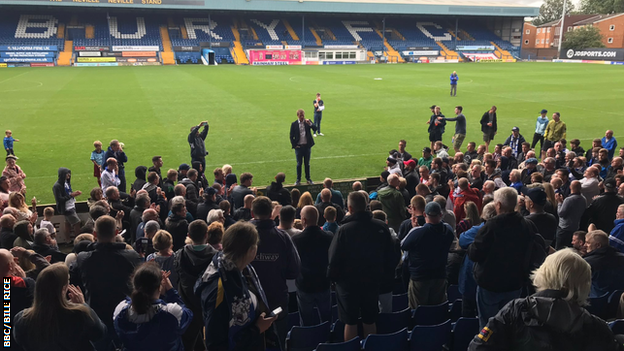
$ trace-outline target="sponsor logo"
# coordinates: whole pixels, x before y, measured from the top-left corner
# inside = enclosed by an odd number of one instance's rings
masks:
[[[196,46],[176,46],[172,49],[176,52],[198,52],[202,49],[200,47]]]
[[[56,53],[52,52],[40,52],[34,51],[36,52],[0,52],[0,57],[54,57]]]
[[[116,60],[116,58],[112,57],[79,57],[78,59],[77,57],[77,62],[83,62],[81,63],[90,62],[115,62]]]
[[[0,63],[0,68],[6,68],[7,66],[7,64],[5,63]]]
[[[109,51],[110,49],[109,47],[91,46],[74,46],[74,51]]]
[[[298,50],[302,49],[302,46],[300,45],[287,45],[286,44],[285,49],[294,49]]]
[[[95,67],[114,66],[118,66],[118,64],[117,62],[113,62],[111,63],[75,63],[74,66],[85,67]]]
[[[125,57],[154,57],[156,56],[156,52],[146,52],[137,51],[133,52],[122,52],[122,56]]]
[[[0,46],[0,51],[54,51],[54,52],[58,51],[58,47],[56,46]]]
[[[251,65],[289,65],[289,62],[279,61],[256,61]]]
[[[574,51],[573,49],[569,49],[566,53],[566,56],[571,59],[572,58],[574,57]]]
[[[127,51],[144,51],[142,52],[151,51],[158,51],[160,50],[159,46],[112,46],[112,51],[122,52]]]
[[[49,57],[22,57],[18,58],[0,58],[0,62],[8,63],[13,62],[53,62],[53,58]]]
[[[324,48],[331,49],[357,49],[358,47],[358,45],[324,45]]]
[[[266,45],[266,47],[264,48],[271,50],[275,49],[276,50],[280,50],[284,48],[284,46],[282,45]]]
[[[491,46],[486,45],[482,46],[478,46],[474,45],[476,46],[458,46],[456,47],[456,51],[494,51],[495,49],[495,47],[490,45]]]
[[[620,49],[597,49],[589,48],[591,49],[576,50],[570,49],[566,51],[565,56],[569,59],[595,59],[599,60],[604,59],[620,59],[624,58],[624,50]]]
[[[53,67],[55,66],[54,63],[31,63],[30,66],[33,67]]]
[[[323,61],[323,65],[340,65],[351,64],[355,64],[358,62],[354,61]]]
[[[99,52],[84,51],[80,51],[78,52],[79,56],[84,57],[99,57],[101,56],[101,52],[97,51]]]
[[[402,53],[403,55],[412,56],[436,56],[440,53],[439,52],[438,50],[419,50],[417,51],[403,51]]]

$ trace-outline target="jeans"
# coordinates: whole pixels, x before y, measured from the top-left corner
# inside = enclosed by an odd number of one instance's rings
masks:
[[[462,317],[470,318],[474,318],[477,314],[477,304],[475,298],[476,297],[471,297],[466,295],[462,295]]]
[[[457,86],[457,84],[453,84],[452,86],[451,84],[451,96],[456,96]]]
[[[544,135],[538,133],[534,133],[533,142],[532,140],[531,148],[534,149],[535,149],[536,155],[540,156],[544,141]],[[540,153],[538,153],[538,150],[534,148],[537,144],[539,140],[540,146]]]
[[[9,148],[7,149],[6,150],[7,156],[11,155],[15,155],[13,149],[14,148]]]
[[[556,244],[555,249],[558,250],[568,247],[572,247],[572,243],[571,243],[574,231],[566,230],[563,229],[558,227],[556,233]]]
[[[318,324],[318,317],[314,308],[318,308],[318,312],[320,315],[320,322],[331,321],[331,295],[329,289],[325,291],[316,293],[306,293],[299,290],[297,292],[297,299],[302,325],[303,326],[312,326]]]
[[[307,146],[300,146],[295,149],[297,164],[297,181],[299,182],[301,179],[301,171],[302,163],[306,164],[305,165],[305,175],[307,180],[311,180],[310,173],[310,162],[311,148]]]
[[[317,128],[316,133],[319,134],[321,133],[321,126],[322,114],[320,113],[315,113],[314,116],[314,124],[316,127]]]
[[[493,317],[509,302],[521,296],[522,289],[508,292],[491,292],[479,286],[477,289],[477,305],[480,328],[484,328],[487,324],[489,318]]]

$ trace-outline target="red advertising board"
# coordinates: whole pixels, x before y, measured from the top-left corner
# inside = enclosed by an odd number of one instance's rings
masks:
[[[53,67],[55,66],[54,63],[30,63],[30,66],[33,67]]]
[[[250,50],[249,58],[252,65],[297,65],[301,64],[302,60],[302,50]]]
[[[132,52],[122,52],[122,56],[125,57],[154,57],[156,56],[156,52],[147,52],[136,51]]]

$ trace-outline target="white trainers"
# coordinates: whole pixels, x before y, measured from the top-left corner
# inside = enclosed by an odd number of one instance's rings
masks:
[[[314,135],[313,133],[313,137],[317,137],[317,136],[316,132]]]
[[[318,133],[318,135],[323,136],[325,135],[322,133]]]

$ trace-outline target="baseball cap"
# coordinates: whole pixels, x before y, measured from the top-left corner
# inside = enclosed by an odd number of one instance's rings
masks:
[[[522,189],[522,193],[529,197],[531,201],[538,205],[542,205],[546,204],[547,196],[543,188],[539,187],[531,188],[523,187]]]
[[[448,165],[449,161],[448,157],[442,157],[441,159],[443,163],[447,163]]]
[[[440,205],[436,202],[432,201],[427,204],[425,208],[425,214],[428,216],[439,216],[441,213],[441,209]]]
[[[396,164],[397,162],[396,158],[395,158],[391,156],[390,155],[387,159],[388,162]]]
[[[530,158],[526,160],[527,165],[528,164],[530,163],[537,164],[538,162],[539,161],[535,158]]]
[[[512,131],[519,131],[519,128],[516,126],[515,125],[512,129]]]
[[[208,187],[208,189],[207,187],[205,193],[209,196],[215,195],[217,192],[217,190],[216,189],[212,187]]]
[[[416,163],[413,159],[411,159],[404,162],[404,164],[405,166],[410,167],[416,167],[417,164]]]
[[[191,167],[188,164],[184,163],[180,165],[178,170],[180,171],[183,170],[188,170],[186,171],[190,170]]]
[[[603,182],[603,185],[607,188],[614,189],[616,186],[616,182],[614,178],[609,178]]]
[[[540,113],[547,113],[548,111],[546,109],[542,109]]]
[[[426,152],[431,153],[431,149],[430,147],[426,147],[424,148],[423,148],[422,152]]]

